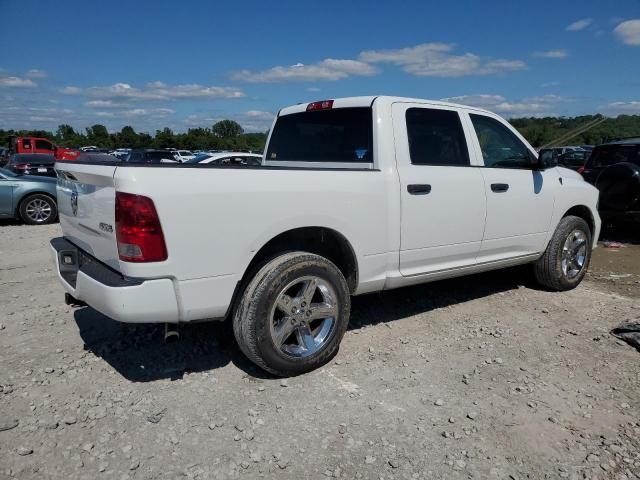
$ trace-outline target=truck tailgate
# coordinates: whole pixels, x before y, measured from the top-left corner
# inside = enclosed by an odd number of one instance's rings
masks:
[[[97,259],[118,271],[120,267],[115,232],[115,196],[114,175],[116,167],[111,165],[66,163],[56,163],[58,174],[57,194],[60,223],[65,238]]]

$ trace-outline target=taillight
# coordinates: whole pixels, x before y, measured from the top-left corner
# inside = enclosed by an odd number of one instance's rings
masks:
[[[332,109],[333,104],[334,100],[322,100],[324,101],[319,101],[311,103],[309,103],[306,109],[306,111],[312,111],[323,110]]]
[[[30,164],[16,164],[15,167],[15,169],[23,172],[26,171],[30,170],[31,167]]]
[[[116,191],[115,212],[116,234],[119,258],[124,261],[133,262],[156,262],[166,260],[168,256],[161,225],[153,201],[148,197]]]
[[[585,170],[585,167],[584,166],[580,166],[577,170],[578,173],[583,174]]]

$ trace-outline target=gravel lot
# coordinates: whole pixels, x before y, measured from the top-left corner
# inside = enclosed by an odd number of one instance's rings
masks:
[[[638,318],[640,307],[640,247],[631,245],[619,250],[597,249],[590,275],[578,289],[563,294],[536,290],[525,267],[354,298],[352,322],[337,358],[317,372],[286,380],[270,378],[243,359],[223,324],[205,324],[184,326],[180,342],[163,345],[160,326],[118,324],[89,308],[73,309],[63,304],[63,291],[52,273],[47,240],[59,234],[59,225],[36,227],[0,222],[0,478],[172,479],[177,478],[348,478],[376,479],[469,478],[523,479],[528,478],[640,479],[640,353],[609,334],[610,329],[625,320]]]

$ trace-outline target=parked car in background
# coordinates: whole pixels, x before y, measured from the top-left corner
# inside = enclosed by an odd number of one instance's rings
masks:
[[[576,171],[582,168],[585,164],[591,152],[584,149],[578,150],[568,151],[562,154],[558,155],[557,160],[557,164],[564,167],[569,168]]]
[[[601,145],[595,147],[583,168],[579,171],[587,181],[595,186],[600,192],[599,208],[603,218],[614,220],[620,219],[640,221],[640,137],[621,140]]]
[[[48,139],[36,137],[14,137],[16,136],[10,138],[11,145],[10,149],[12,153],[24,154],[53,154],[57,155],[59,159],[72,160],[76,159],[80,152],[81,151],[58,146]]]
[[[161,149],[132,149],[124,161],[127,163],[176,163],[178,162],[173,151]]]
[[[129,148],[118,148],[111,152],[111,154],[120,160],[124,161],[131,151],[131,149]]]
[[[7,163],[9,155],[10,155],[10,150],[7,148],[0,148],[0,167],[2,167]]]
[[[190,164],[197,164],[214,166],[239,165],[258,166],[262,164],[262,155],[240,152],[222,152],[224,153],[206,154],[199,154],[192,159],[183,163]]]
[[[183,163],[187,161],[192,160],[195,156],[193,152],[186,150],[176,150],[172,152],[174,153],[176,158],[179,162]]]
[[[10,156],[5,168],[8,170],[20,175],[56,176],[54,167],[56,159],[53,154],[14,154]]]
[[[17,218],[28,224],[46,224],[54,222],[57,218],[58,214],[56,200],[56,186],[57,182],[56,178],[27,175],[18,175],[11,171],[0,168],[0,218]]]

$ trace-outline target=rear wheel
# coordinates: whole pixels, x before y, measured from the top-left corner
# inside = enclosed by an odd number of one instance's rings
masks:
[[[253,362],[265,370],[279,376],[293,376],[313,370],[323,365],[335,355],[348,324],[350,309],[350,295],[346,281],[338,268],[324,257],[304,252],[294,252],[279,256],[262,267],[248,284],[236,308],[233,319],[234,335],[243,353]]]
[[[574,289],[583,279],[589,264],[591,256],[592,244],[591,232],[587,223],[581,218],[574,216],[567,216],[561,220],[543,256],[534,263],[534,273],[537,281],[543,286],[550,289],[560,291]]]
[[[29,196],[28,196],[20,202],[19,212],[21,219],[26,223],[32,225],[53,223],[56,219],[58,214],[55,200],[48,196],[43,194],[34,194]]]

